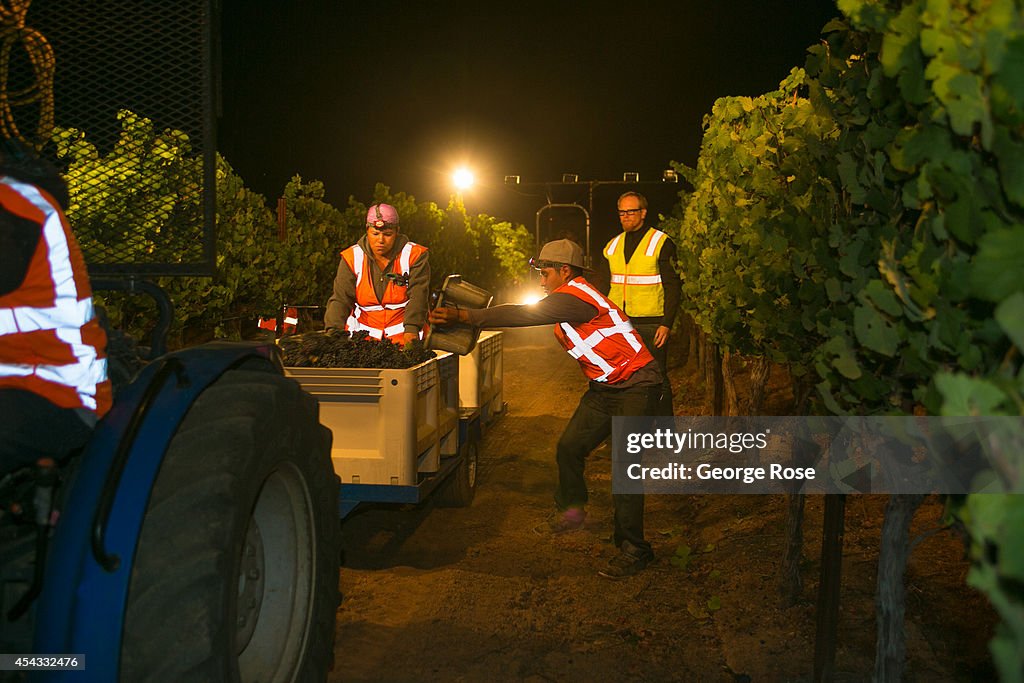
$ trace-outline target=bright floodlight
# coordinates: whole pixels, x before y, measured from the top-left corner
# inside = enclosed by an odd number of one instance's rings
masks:
[[[460,190],[464,190],[472,186],[474,182],[474,174],[468,169],[463,167],[456,170],[453,175],[453,181],[456,187]]]

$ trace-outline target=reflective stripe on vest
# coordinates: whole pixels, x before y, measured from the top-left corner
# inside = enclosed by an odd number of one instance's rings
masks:
[[[654,236],[651,240],[645,253],[645,255],[649,257],[654,256],[658,253],[661,243],[666,236],[666,234],[658,230],[654,230]]]
[[[383,339],[384,337],[393,338],[404,334],[404,323],[400,323],[389,327],[382,330],[378,328],[372,328],[364,326],[357,319],[349,317],[346,328],[349,332],[364,331],[368,332],[370,337],[379,340]],[[417,337],[422,340],[425,336],[421,329]]]
[[[616,274],[611,276],[611,282],[614,284],[629,284],[633,285],[650,284],[660,284],[662,281],[661,275],[628,275]]]
[[[582,278],[575,278],[555,291],[571,294],[596,307],[599,313],[591,320],[581,324],[563,322],[556,326],[556,337],[569,354],[580,363],[584,373],[591,380],[604,383],[616,383],[627,380],[636,370],[654,360],[629,321],[617,307]]]
[[[40,240],[23,281],[16,290],[0,297],[0,387],[19,388],[37,393],[60,407],[89,409],[102,416],[109,408],[113,398],[107,377],[107,362],[104,356],[106,337],[94,315],[91,292],[82,255],[63,217],[52,202],[35,187],[9,178],[0,178],[0,203],[5,211],[38,224],[40,231]]]
[[[609,298],[622,308],[628,316],[643,317],[652,317],[664,315],[664,294],[658,261],[658,257],[667,237],[666,233],[649,227],[627,263],[625,257],[625,233],[621,233],[608,242],[603,252],[609,263],[610,279]]]
[[[366,257],[365,253],[358,244],[352,246],[353,254],[353,265],[356,281],[355,285],[357,293],[363,280],[364,264],[366,261]]]
[[[400,265],[399,274],[404,275],[409,273],[411,264],[410,260],[412,252],[413,242],[407,242],[404,246],[400,253],[399,262]]]

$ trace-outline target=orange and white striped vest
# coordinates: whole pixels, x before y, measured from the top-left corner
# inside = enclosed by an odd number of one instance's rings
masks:
[[[404,333],[404,310],[408,303],[407,287],[392,280],[387,281],[382,302],[378,300],[371,280],[369,255],[357,244],[344,250],[341,255],[356,276],[356,302],[352,313],[347,320],[345,328],[349,331],[366,330],[372,338],[380,340],[386,338],[400,344]],[[428,250],[424,246],[408,241],[394,261],[392,272],[398,276],[408,276],[411,266]],[[422,340],[424,331],[419,333]]]
[[[608,297],[623,309],[631,317],[647,317],[662,316],[664,312],[664,292],[658,262],[660,252],[666,241],[667,234],[650,227],[640,241],[629,261],[625,259],[625,233],[621,233],[607,243],[603,253],[608,260],[611,278]]]
[[[282,336],[293,334],[296,329],[298,321],[298,309],[294,307],[286,307],[282,321],[282,328],[281,332]],[[277,332],[277,318],[266,318],[260,317],[258,320],[258,327],[273,332]]]
[[[33,392],[64,408],[86,408],[101,416],[111,407],[113,390],[107,377],[106,336],[94,315],[91,289],[83,256],[66,220],[51,197],[34,186],[6,177],[0,177],[0,208],[39,225],[41,237],[23,282],[16,290],[0,297],[0,388],[15,388]]]
[[[568,353],[579,362],[584,373],[590,380],[603,383],[616,384],[626,380],[636,371],[653,361],[653,357],[643,343],[627,317],[619,308],[582,277],[577,277],[554,291],[570,294],[596,307],[599,313],[588,322],[580,324],[562,322],[555,326],[555,336]]]

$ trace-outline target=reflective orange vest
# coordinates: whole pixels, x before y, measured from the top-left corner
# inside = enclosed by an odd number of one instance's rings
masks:
[[[356,276],[356,302],[352,313],[346,322],[346,329],[350,331],[366,330],[372,338],[380,340],[386,338],[398,343],[402,343],[404,331],[404,310],[408,302],[407,287],[389,279],[385,288],[383,301],[378,301],[371,278],[369,257],[357,243],[340,254]],[[408,276],[411,267],[428,249],[412,242],[407,242],[394,262],[392,272],[399,276]],[[422,340],[424,332],[421,328],[420,334]]]
[[[653,357],[644,345],[626,315],[615,305],[582,277],[577,277],[554,291],[570,294],[596,307],[599,313],[588,322],[580,324],[562,322],[555,326],[555,336],[568,353],[579,362],[584,373],[590,380],[603,383],[615,384],[626,380],[636,371],[653,361]]]
[[[106,335],[94,315],[91,290],[83,257],[66,221],[53,199],[34,186],[0,176],[0,206],[6,211],[37,224],[42,234],[23,282],[16,290],[0,297],[0,387],[31,391],[64,408],[85,408],[102,417],[112,403],[111,384],[107,378]]]
[[[282,335],[289,335],[295,332],[298,321],[298,315],[297,308],[293,307],[287,307],[285,311],[285,315],[282,321]],[[277,318],[266,318],[260,317],[258,320],[258,327],[273,332],[277,332]]]
[[[606,246],[603,253],[608,260],[611,278],[608,297],[621,306],[630,317],[651,317],[664,315],[664,291],[658,263],[660,252],[666,241],[666,233],[650,227],[640,241],[627,263],[625,256],[625,233],[621,233],[610,241]]]

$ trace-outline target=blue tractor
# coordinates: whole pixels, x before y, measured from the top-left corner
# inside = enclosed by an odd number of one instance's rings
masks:
[[[42,93],[34,114],[55,113],[57,125],[81,128],[100,138],[121,107],[138,106],[158,124],[188,132],[202,160],[201,200],[162,229],[169,242],[125,255],[85,250],[96,291],[111,288],[153,295],[161,312],[143,368],[122,374],[113,405],[83,450],[0,478],[0,681],[323,681],[332,663],[340,552],[339,483],[330,460],[331,432],[320,423],[317,401],[285,374],[275,344],[217,342],[164,354],[164,334],[170,319],[170,301],[149,282],[153,276],[208,276],[213,272],[216,72],[214,66],[217,23],[213,2],[140,3],[128,0],[86,4],[71,0],[22,2],[20,35],[26,36],[25,79],[52,86],[47,105],[45,87],[21,91]],[[130,233],[133,216],[118,217]],[[16,59],[7,84],[18,81]]]

